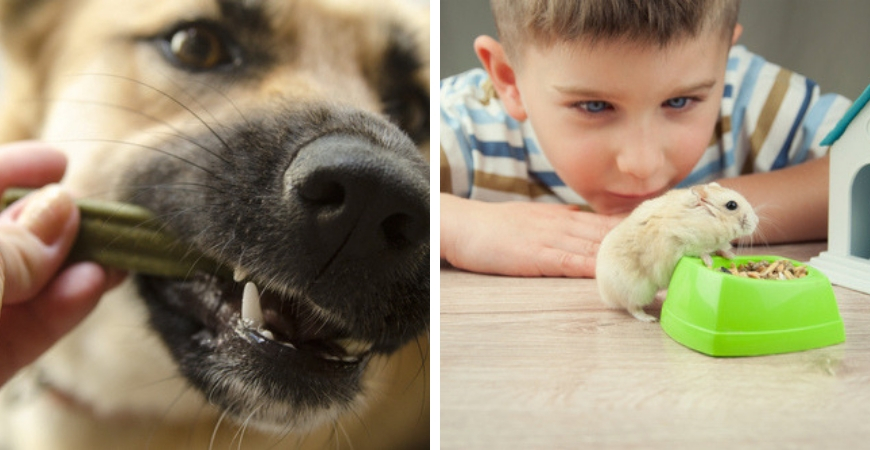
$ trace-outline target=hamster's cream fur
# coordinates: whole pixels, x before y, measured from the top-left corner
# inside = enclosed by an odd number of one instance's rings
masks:
[[[672,190],[661,196],[642,203],[604,238],[599,249],[596,265],[596,276],[601,298],[607,304],[626,308],[638,321],[651,322],[657,320],[644,312],[643,307],[651,303],[660,289],[666,288],[677,263],[682,256],[700,256],[708,266],[712,265],[711,252],[730,258],[734,256],[731,250],[731,241],[753,233],[758,223],[758,218],[748,201],[735,191],[711,183],[690,188]]]

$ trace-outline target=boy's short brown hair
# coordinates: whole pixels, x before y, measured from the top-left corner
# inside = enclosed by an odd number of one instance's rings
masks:
[[[559,42],[585,41],[590,43],[618,39],[626,39],[634,42],[656,44],[663,46],[679,38],[695,36],[709,27],[720,27],[724,38],[729,40],[736,24],[740,0],[490,0],[501,42],[513,64],[519,63],[519,56],[524,44],[529,42],[547,47]]]

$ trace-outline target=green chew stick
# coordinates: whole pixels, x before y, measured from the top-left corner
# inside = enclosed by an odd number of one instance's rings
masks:
[[[187,244],[180,241],[163,226],[149,210],[133,204],[79,198],[76,202],[81,214],[81,222],[78,235],[68,258],[69,262],[92,261],[108,267],[168,278],[186,278],[198,271],[214,274],[226,278],[233,276],[231,271]],[[0,202],[0,209],[4,209],[31,191],[30,189],[10,188],[5,191]]]

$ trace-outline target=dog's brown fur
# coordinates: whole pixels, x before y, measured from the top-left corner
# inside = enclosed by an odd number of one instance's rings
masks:
[[[3,107],[0,113],[0,141],[37,138],[64,149],[71,160],[63,183],[80,196],[122,199],[125,171],[170,137],[211,125],[267,114],[278,100],[327,102],[379,113],[387,108],[377,89],[391,80],[379,79],[384,48],[400,28],[404,42],[414,47],[424,62],[411,77],[428,90],[428,15],[405,6],[353,0],[238,0],[263,9],[271,32],[260,44],[269,48],[271,61],[235,78],[181,76],[146,40],[178,20],[217,16],[216,0],[63,0],[3,0],[0,5],[0,28],[5,46]],[[107,295],[90,318],[31,368],[24,371],[0,392],[0,445],[1,449],[204,448],[411,448],[428,443],[428,344],[422,336],[390,356],[374,357],[363,379],[366,395],[355,403],[354,411],[333,419],[310,420],[311,431],[277,430],[275,434],[228,419],[179,376],[176,365],[146,323],[147,312],[129,282]]]

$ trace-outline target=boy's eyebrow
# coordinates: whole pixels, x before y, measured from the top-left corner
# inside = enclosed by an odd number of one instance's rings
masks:
[[[717,84],[717,80],[713,79],[709,80],[705,80],[694,84],[683,86],[679,86],[673,90],[675,92],[694,92],[708,90],[712,88]]]
[[[608,98],[613,95],[596,89],[587,88],[580,86],[561,86],[557,85],[552,87],[557,91],[562,94],[588,98]],[[715,86],[718,81],[714,79],[700,81],[700,82],[683,86],[678,86],[671,90],[671,92],[678,93],[689,93],[708,90]]]

